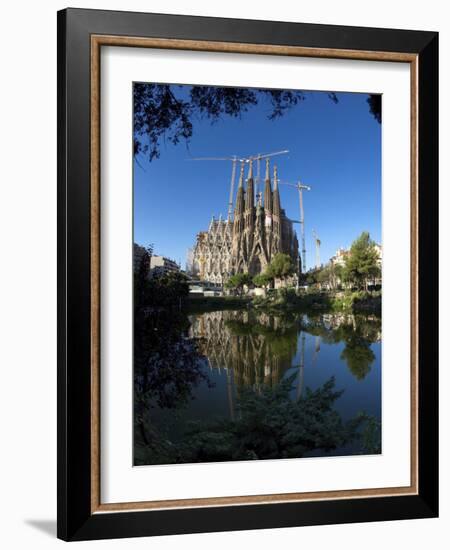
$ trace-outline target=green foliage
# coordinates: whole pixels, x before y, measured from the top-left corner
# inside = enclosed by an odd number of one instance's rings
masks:
[[[353,301],[352,308],[354,312],[361,312],[370,311],[376,313],[377,315],[381,315],[382,303],[382,295],[381,291],[374,291],[370,292],[360,291],[353,294]]]
[[[154,308],[179,306],[182,301],[186,299],[189,294],[188,278],[182,273],[178,272],[170,272],[158,277],[152,277],[152,279],[135,277],[135,289],[140,288],[140,296],[139,300],[135,302],[135,308],[146,307]]]
[[[240,117],[252,107],[263,102],[268,104],[268,119],[273,120],[284,115],[288,110],[297,105],[306,98],[305,92],[298,90],[257,89],[209,86],[194,86],[184,87],[175,85],[147,83],[135,83],[133,88],[134,114],[134,154],[142,153],[147,154],[150,160],[160,157],[160,141],[162,140],[177,144],[182,140],[188,143],[193,135],[194,123],[201,119],[209,119],[213,124],[225,116]],[[337,104],[338,99],[335,93],[329,92],[328,97]],[[183,90],[188,92],[187,98]]]
[[[338,311],[344,311],[351,312],[353,308],[353,305],[356,293],[348,292],[340,293],[332,298],[331,303],[333,310]]]
[[[330,277],[330,267],[328,266],[318,271],[317,276],[317,282],[322,283],[328,282]]]
[[[359,312],[372,312],[378,315],[381,315],[381,291],[375,291],[370,292],[362,291],[355,291],[357,292],[345,291],[331,297],[330,302],[333,310],[336,311]]]
[[[346,279],[355,284],[360,288],[367,288],[368,279],[372,278],[379,277],[380,273],[380,268],[378,264],[378,256],[376,250],[368,232],[363,232],[352,244],[350,251],[345,260],[345,267],[344,274]]]
[[[295,273],[296,269],[294,262],[290,256],[282,253],[276,254],[267,267],[265,273],[266,276],[272,279],[285,279]]]
[[[338,264],[330,263],[321,268],[312,272],[311,283],[317,283],[321,286],[326,285],[327,288],[331,290],[336,290],[341,284],[344,279],[344,271],[343,266]]]
[[[189,293],[188,277],[181,272],[170,272],[161,277],[158,278],[151,282],[156,285],[159,291],[163,293],[169,302],[176,302],[178,299],[187,297]]]
[[[219,296],[209,297],[190,295],[187,304],[187,308],[190,313],[201,313],[209,311],[214,311],[246,309],[248,308],[251,301],[250,297],[242,296]]]
[[[253,282],[252,277],[247,273],[238,273],[233,275],[229,278],[225,284],[225,288],[233,290],[237,290],[241,294],[244,286],[250,286]]]
[[[280,288],[276,291],[271,292],[268,296],[253,298],[252,305],[255,309],[270,312],[277,314],[288,311],[309,312],[319,311],[357,313],[369,312],[377,315],[381,315],[381,291],[375,291],[370,292],[362,291],[350,292],[352,291],[340,292],[322,291],[315,288],[310,288],[305,292],[301,291],[297,292],[293,289]]]
[[[160,141],[165,140],[176,145],[182,140],[188,143],[193,135],[195,121],[207,118],[213,124],[225,116],[240,118],[254,106],[265,101],[268,105],[268,120],[275,120],[306,99],[307,93],[300,90],[286,90],[199,86],[189,86],[189,96],[179,92],[184,88],[176,85],[145,83],[135,83],[133,88],[134,114],[134,154],[145,153],[152,160],[160,157]],[[367,101],[370,113],[381,124],[381,95],[371,94]],[[329,92],[328,96],[334,103],[338,103],[337,93]]]
[[[265,297],[254,298],[252,304],[255,309],[266,311],[278,315],[288,312],[318,310],[332,310],[331,300],[327,294],[318,292],[297,293],[295,289],[281,288]]]
[[[309,270],[305,275],[305,279],[307,284],[310,285],[314,285],[318,283],[318,278],[319,270]]]
[[[363,412],[360,416],[364,419],[365,423],[361,433],[362,445],[362,449],[364,453],[371,454],[381,454],[381,422],[376,419],[375,417],[366,415]]]
[[[134,366],[135,388],[135,403],[150,407],[154,405],[164,408],[174,408],[186,403],[190,398],[192,388],[205,378],[199,359],[201,358],[195,341],[187,336],[189,325],[189,320],[183,312],[166,309],[153,310],[148,314],[141,310],[135,312],[134,321]]]
[[[142,256],[139,265],[138,271],[134,275],[133,283],[134,289],[134,302],[135,308],[141,307],[145,304],[147,293],[148,284],[148,280],[150,264],[150,256],[146,251]]]
[[[144,463],[158,463],[163,454],[165,462],[209,462],[303,457],[308,451],[318,450],[331,451],[351,441],[358,436],[358,430],[364,420],[362,416],[345,423],[333,407],[343,391],[336,391],[334,378],[330,379],[321,387],[313,391],[307,388],[304,398],[294,402],[290,397],[294,376],[273,387],[264,386],[259,393],[248,387],[241,388],[237,403],[237,412],[235,420],[222,420],[192,423],[180,444],[171,447],[163,436],[155,454],[155,445],[146,453],[141,441],[138,458]]]
[[[367,100],[368,105],[369,103],[369,108],[370,112],[373,116],[377,122],[381,124],[382,118],[382,107],[381,109],[382,102],[382,98],[381,94],[371,94]]]
[[[254,285],[261,288],[265,288],[269,286],[270,285],[272,280],[270,276],[266,273],[262,273],[258,274],[253,277],[253,281]]]

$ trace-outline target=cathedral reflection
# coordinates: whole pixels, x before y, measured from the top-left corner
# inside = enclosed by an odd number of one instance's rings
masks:
[[[374,357],[370,344],[381,341],[381,324],[377,318],[359,317],[349,314],[319,314],[315,316],[298,314],[286,317],[275,316],[267,313],[243,310],[227,310],[204,313],[190,317],[190,337],[196,339],[199,351],[205,358],[210,369],[226,374],[228,399],[230,416],[234,417],[234,407],[235,395],[242,386],[252,387],[255,391],[259,391],[265,386],[273,387],[289,375],[293,377],[293,398],[299,400],[304,390],[305,355],[309,367],[316,368],[322,344],[345,343],[340,359],[345,362],[352,373],[359,380],[363,379],[370,370]],[[306,355],[307,335],[310,342]]]
[[[219,311],[204,314],[191,320],[191,336],[198,339],[200,352],[206,357],[211,368],[218,369],[225,369],[229,374],[230,384],[239,387],[243,385],[252,386],[258,390],[263,385],[272,386],[279,383],[286,371],[290,369],[297,350],[298,328],[293,324],[288,324],[279,318],[265,314],[256,315],[246,311]]]

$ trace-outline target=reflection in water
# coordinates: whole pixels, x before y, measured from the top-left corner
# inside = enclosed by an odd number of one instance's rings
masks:
[[[307,315],[292,314],[281,317],[253,311],[238,310],[210,312],[192,315],[174,330],[167,326],[163,335],[167,359],[160,354],[158,338],[151,344],[144,355],[135,353],[135,361],[141,366],[135,387],[135,404],[141,404],[135,416],[135,464],[235,460],[313,455],[380,453],[381,383],[380,355],[381,341],[381,321],[375,316],[332,314]],[[143,381],[147,380],[149,372],[152,383],[150,391],[142,392]],[[178,361],[169,350],[184,349],[184,356]]]
[[[282,323],[281,319],[264,314],[258,316],[246,311],[221,311],[202,314],[191,318],[191,337],[199,339],[199,351],[208,358],[211,368],[224,368],[233,373],[234,382],[236,386],[252,386],[257,389],[264,385],[272,386],[279,383],[284,373],[290,368],[296,352],[297,336],[297,328],[291,323]]]
[[[313,317],[300,314],[282,318],[267,314],[239,310],[237,311],[218,311],[191,316],[190,336],[199,341],[198,350],[206,357],[211,368],[225,369],[229,383],[237,387],[250,386],[257,390],[264,386],[273,386],[281,381],[286,372],[295,367],[298,371],[297,398],[302,395],[305,361],[306,334],[314,335],[314,351],[311,362],[312,367],[316,365],[320,351],[321,340],[328,344],[346,343],[340,357],[347,365],[352,374],[359,380],[363,380],[370,371],[375,355],[371,348],[371,344],[381,341],[381,322],[376,316],[356,316],[352,314],[324,314]],[[298,351],[297,364],[293,364]]]

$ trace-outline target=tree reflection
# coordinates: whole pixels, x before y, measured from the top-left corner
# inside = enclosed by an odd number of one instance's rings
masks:
[[[334,314],[336,315],[325,314],[313,318],[309,317],[306,326],[306,330],[312,334],[319,335],[325,343],[333,344],[335,343],[344,342],[345,346],[340,356],[341,359],[345,361],[351,373],[359,380],[363,380],[369,373],[372,365],[376,358],[374,353],[371,348],[372,343],[381,341],[381,319],[376,316],[368,316],[348,314]]]
[[[147,313],[143,310],[136,312],[134,328],[134,415],[135,437],[143,445],[152,448],[161,446],[161,437],[152,421],[152,410],[156,407],[163,409],[179,409],[186,405],[193,397],[193,389],[203,381],[210,382],[202,363],[203,359],[194,340],[188,336],[189,321],[186,315],[173,309],[156,309]]]
[[[350,338],[341,354],[341,359],[345,360],[349,369],[356,379],[363,380],[371,370],[371,366],[375,359],[375,355],[370,348],[370,344],[356,336],[351,338]]]
[[[375,360],[375,355],[370,346],[378,340],[381,328],[377,318],[373,318],[371,322],[360,316],[351,316],[353,317],[350,323],[345,323],[341,324],[338,330],[339,338],[345,342],[345,347],[341,354],[341,359],[345,361],[350,371],[357,380],[363,380],[369,373],[372,365]]]

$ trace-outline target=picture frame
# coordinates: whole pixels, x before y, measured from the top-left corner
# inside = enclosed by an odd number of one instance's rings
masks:
[[[436,517],[438,513],[438,238],[438,34],[434,32],[353,27],[78,9],[58,11],[58,537],[64,541],[253,529]],[[410,204],[411,344],[409,351],[411,356],[411,484],[406,487],[256,495],[183,500],[124,502],[113,505],[101,503],[100,378],[101,240],[100,55],[104,46],[264,55],[388,62],[408,64],[411,72],[410,118],[411,186]]]

